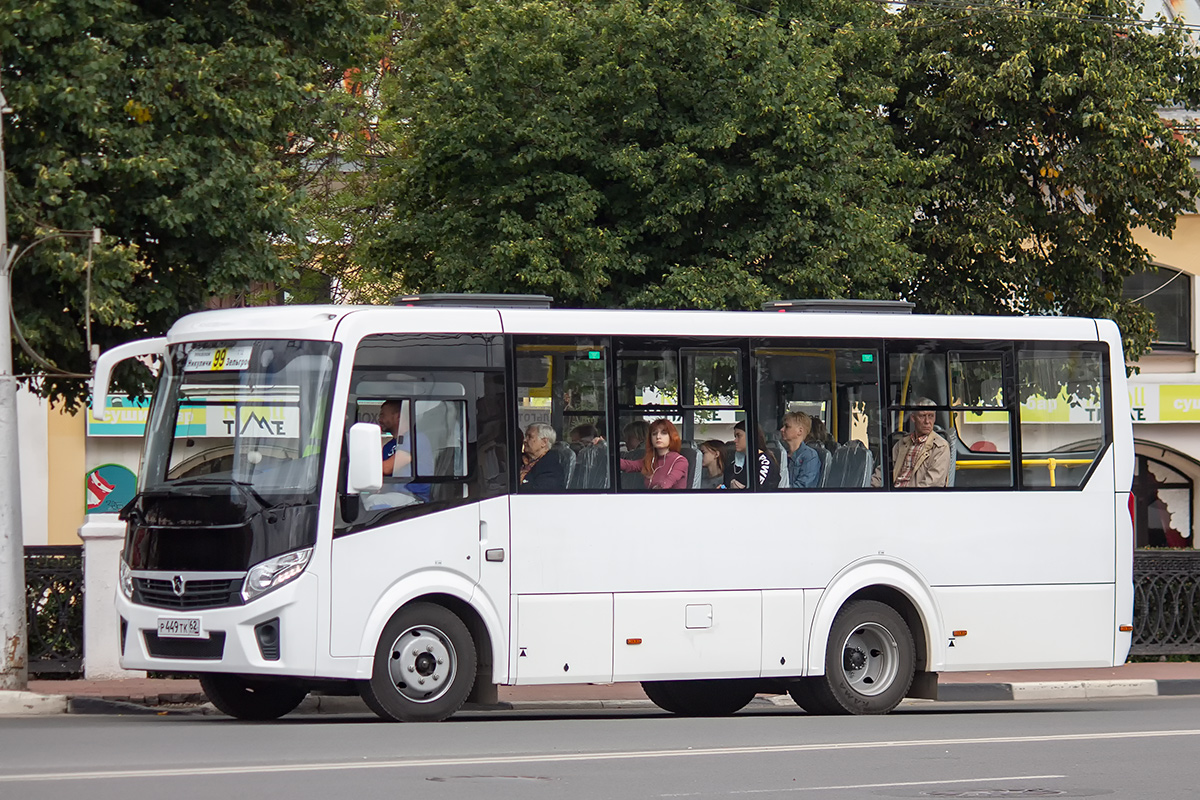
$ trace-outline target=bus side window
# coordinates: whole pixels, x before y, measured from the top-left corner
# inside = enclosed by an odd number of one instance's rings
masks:
[[[866,489],[878,485],[871,480],[877,469],[882,438],[879,381],[879,350],[874,347],[809,347],[804,340],[779,340],[760,343],[754,354],[758,385],[758,418],[771,448],[780,455],[781,469],[780,490],[839,489]],[[814,458],[817,463],[816,476],[812,475]]]
[[[607,343],[604,339],[572,336],[525,336],[515,340],[515,404],[518,424],[518,444],[522,444],[532,425],[547,426],[529,442],[518,448],[518,492],[586,492],[607,491],[611,485],[611,463],[610,450],[613,434],[608,425]],[[553,440],[545,455],[541,454],[548,430]],[[545,459],[540,466],[531,466],[529,460],[534,457]]]
[[[1110,435],[1106,428],[1105,391],[1106,380],[1102,354],[1096,349],[1071,349],[1060,346],[1022,349],[1018,355],[1022,485],[1026,488],[1072,488],[1082,486],[1094,463],[1108,443]]]

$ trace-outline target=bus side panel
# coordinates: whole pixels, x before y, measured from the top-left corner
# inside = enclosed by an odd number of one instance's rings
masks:
[[[762,635],[761,676],[766,677],[803,675],[805,668],[804,659],[805,649],[804,645],[808,630],[808,620],[805,613],[805,592],[801,590],[768,590],[762,592]]]
[[[759,676],[762,632],[761,593],[756,591],[734,592],[617,593],[614,599],[614,624],[613,681],[660,680],[718,677],[730,678]]]
[[[1112,613],[1115,587],[1111,584],[1072,585],[959,587],[941,587],[934,590],[945,619],[948,646],[945,650],[945,670],[961,670],[1112,666]],[[954,636],[953,631],[967,631],[965,636]]]
[[[514,598],[516,613],[515,653],[513,671],[516,685],[537,684],[566,684],[611,681],[613,672],[613,596],[608,593],[566,595],[525,595]]]
[[[1133,521],[1129,510],[1130,494],[1123,492],[1115,495],[1115,522],[1116,538],[1115,555],[1116,561],[1115,608],[1113,665],[1122,665],[1128,657],[1132,643],[1133,631],[1119,631],[1120,626],[1125,625],[1132,626],[1134,611],[1134,592],[1132,576],[1133,564]]]
[[[1098,336],[1110,346],[1111,397],[1111,410],[1113,431],[1114,518],[1115,600],[1113,633],[1115,638],[1112,664],[1117,665],[1125,663],[1132,641],[1132,632],[1118,631],[1119,625],[1132,625],[1134,596],[1132,572],[1133,567],[1134,531],[1129,505],[1135,458],[1129,391],[1124,366],[1121,335],[1115,323],[1101,319],[1097,324]]]

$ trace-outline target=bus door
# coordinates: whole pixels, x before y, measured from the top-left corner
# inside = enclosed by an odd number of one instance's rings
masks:
[[[499,335],[385,334],[364,338],[356,355],[347,413],[347,430],[354,421],[379,424],[385,471],[383,490],[369,495],[342,496],[334,543],[332,573],[331,655],[368,655],[374,646],[365,625],[381,607],[386,614],[419,595],[438,593],[489,606],[484,615],[508,624],[508,451],[506,442],[503,353]]]

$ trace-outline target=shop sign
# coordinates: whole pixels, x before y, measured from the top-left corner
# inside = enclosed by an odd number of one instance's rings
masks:
[[[101,418],[94,417],[90,405],[87,412],[86,427],[86,436],[107,437],[143,437],[147,422],[151,398],[147,396],[140,398],[133,398],[127,395],[109,394],[106,399],[104,412]]]
[[[1200,422],[1200,384],[1145,384],[1129,386],[1129,391],[1132,420],[1137,423]]]

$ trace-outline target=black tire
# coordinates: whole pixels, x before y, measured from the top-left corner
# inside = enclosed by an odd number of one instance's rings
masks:
[[[831,699],[829,693],[822,694],[821,687],[824,682],[824,676],[816,677],[801,678],[788,686],[788,693],[794,702],[806,712],[813,715],[830,715],[845,714],[850,713]]]
[[[642,686],[651,700],[661,708],[675,714],[693,717],[731,715],[744,707],[752,700],[756,693],[752,682],[733,679],[707,679],[703,680],[644,682]]]
[[[414,722],[445,720],[461,708],[474,685],[476,674],[476,650],[468,628],[457,615],[444,607],[430,603],[414,603],[399,610],[385,626],[376,649],[372,678],[360,684],[360,695],[373,712],[385,720]]]
[[[277,719],[294,710],[308,694],[308,689],[287,682],[258,679],[248,676],[225,674],[200,674],[199,679],[202,690],[217,709],[228,715],[239,719],[260,721]]]
[[[683,714],[683,708],[674,698],[671,692],[672,681],[642,681],[641,685],[643,690],[649,699],[662,710],[675,714]]]
[[[807,712],[817,714],[885,714],[895,708],[906,696],[913,680],[915,667],[915,649],[911,632],[902,617],[891,607],[878,601],[860,600],[847,603],[838,613],[831,627],[826,652],[824,676],[805,679],[789,688],[789,694]]]

